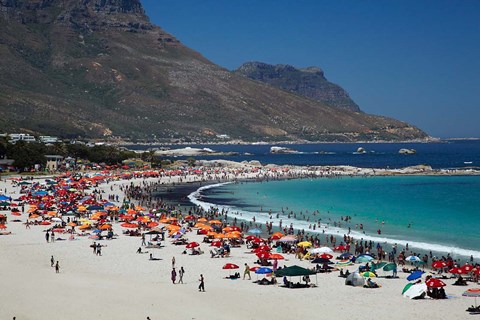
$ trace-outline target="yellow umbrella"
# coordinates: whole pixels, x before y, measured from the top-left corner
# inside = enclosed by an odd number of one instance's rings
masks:
[[[299,243],[296,245],[303,247],[308,247],[312,246],[312,243],[308,241],[304,241]]]

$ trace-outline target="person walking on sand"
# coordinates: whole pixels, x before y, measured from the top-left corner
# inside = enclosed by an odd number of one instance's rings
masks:
[[[181,284],[185,283],[183,281],[183,276],[185,272],[184,268],[182,267],[184,266],[182,266],[179,271],[179,282],[177,283],[183,283]]]
[[[141,246],[146,246],[145,238],[145,234],[143,232],[141,239],[142,239]]]
[[[55,269],[56,273],[59,273],[60,266],[59,265],[59,261],[57,261],[55,265]]]
[[[175,268],[175,257],[172,257],[172,268]]]
[[[171,279],[173,284],[175,284],[177,274],[175,268],[173,268],[171,272]]]
[[[49,241],[50,235],[48,231],[47,231],[45,236],[47,244]]]
[[[53,255],[51,257],[50,263],[51,261],[51,267],[54,267],[55,261]]]
[[[251,280],[250,269],[250,268],[246,262],[245,264],[245,268],[243,278],[244,281],[247,274],[249,278],[249,280]]]
[[[201,291],[205,292],[204,282],[204,278],[202,273],[200,276],[199,282],[200,280],[199,288],[198,286],[199,291]]]

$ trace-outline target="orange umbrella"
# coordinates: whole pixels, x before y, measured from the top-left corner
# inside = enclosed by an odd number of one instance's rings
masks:
[[[238,238],[236,239],[240,238],[240,235],[237,233],[230,232],[230,233],[225,234],[225,238],[230,238],[228,239],[236,238]]]
[[[284,258],[281,254],[275,253],[271,253],[268,258],[268,259],[272,259],[283,260]]]
[[[33,214],[28,217],[31,219],[35,219],[39,217],[39,215],[37,214]]]
[[[68,226],[73,227],[77,226],[77,224],[73,222],[71,222],[67,224]]]
[[[206,226],[204,223],[197,223],[193,226],[196,228],[202,228]]]
[[[136,205],[135,210],[140,211],[145,211],[146,209],[141,206],[137,206]]]
[[[138,228],[138,225],[134,223],[122,223],[121,226],[125,228]]]
[[[5,229],[8,227],[4,224],[0,224],[0,229]]]
[[[225,235],[224,234],[217,234],[213,237],[217,239],[221,239],[225,238]]]
[[[90,228],[90,225],[88,224],[84,224],[80,226],[79,229],[84,230]]]
[[[107,230],[113,227],[111,226],[113,225],[108,224],[104,224],[100,226],[99,229],[102,230]]]
[[[149,222],[147,225],[148,228],[153,228],[159,225],[159,223],[155,222]]]
[[[206,236],[211,237],[213,237],[217,235],[217,233],[213,231],[208,231],[210,232],[207,232]]]
[[[210,220],[209,223],[212,224],[222,224],[222,222],[218,220]]]
[[[56,216],[56,212],[54,211],[49,211],[48,210],[47,215],[52,217],[55,216]]]
[[[136,213],[136,211],[135,210],[130,208],[130,209],[127,210],[127,214],[132,215]]]
[[[11,214],[15,216],[21,216],[21,213],[19,212],[12,212]]]
[[[226,227],[221,230],[226,233],[233,231],[233,228],[229,226]]]
[[[202,217],[203,218],[200,218],[196,221],[201,222],[207,222],[208,220],[207,219]]]

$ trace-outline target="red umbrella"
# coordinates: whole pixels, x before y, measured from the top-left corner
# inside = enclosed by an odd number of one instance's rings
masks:
[[[224,265],[223,268],[224,269],[237,269],[240,267],[237,265],[232,263],[228,263]]]
[[[284,258],[281,254],[275,253],[271,253],[268,258],[268,259],[272,259],[283,260]]]
[[[443,261],[436,261],[432,263],[432,268],[437,269],[443,268],[447,266],[447,263]]]
[[[467,272],[466,273],[463,269],[459,268],[455,268],[457,267],[450,269],[449,272],[453,274],[466,274]]]
[[[329,260],[333,258],[333,257],[332,255],[327,253],[324,253],[322,254],[318,257]]]
[[[342,245],[338,245],[340,246],[336,246],[334,249],[334,251],[344,251],[346,250],[346,246]]]
[[[438,288],[446,286],[446,284],[442,281],[439,279],[435,278],[431,278],[426,281],[426,283],[427,287],[432,288]]]
[[[187,248],[191,249],[192,248],[198,247],[199,245],[199,243],[195,242],[191,242],[187,244],[186,247]]]
[[[257,257],[261,259],[268,259],[270,255],[270,253],[268,252],[263,251],[256,253]]]
[[[475,268],[472,265],[466,264],[464,265],[463,265],[460,269],[466,273],[464,274],[466,274],[472,271]]]
[[[4,224],[0,224],[0,229],[5,229],[8,227]]]
[[[261,247],[260,245],[258,249],[261,251],[269,251],[273,249],[267,245],[262,245]]]
[[[216,241],[212,242],[210,246],[213,246],[218,248],[222,246],[222,242],[220,241]]]
[[[253,266],[252,268],[251,266],[249,270],[253,272],[254,272],[258,269],[262,267],[259,266]]]
[[[187,221],[195,220],[195,217],[191,215],[187,215],[184,219]]]

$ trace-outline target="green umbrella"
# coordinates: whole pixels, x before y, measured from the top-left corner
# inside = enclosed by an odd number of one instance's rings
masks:
[[[362,272],[361,275],[366,278],[369,278],[376,277],[375,273],[368,271],[366,272]]]
[[[402,292],[402,296],[411,286],[415,283],[409,283],[403,288]]]
[[[386,265],[388,264],[385,262],[380,262],[377,264],[376,264],[372,262],[371,267],[369,267],[373,270],[376,270],[381,268],[385,266]]]
[[[384,271],[392,271],[396,269],[397,267],[396,263],[390,263],[386,264],[383,268]]]

